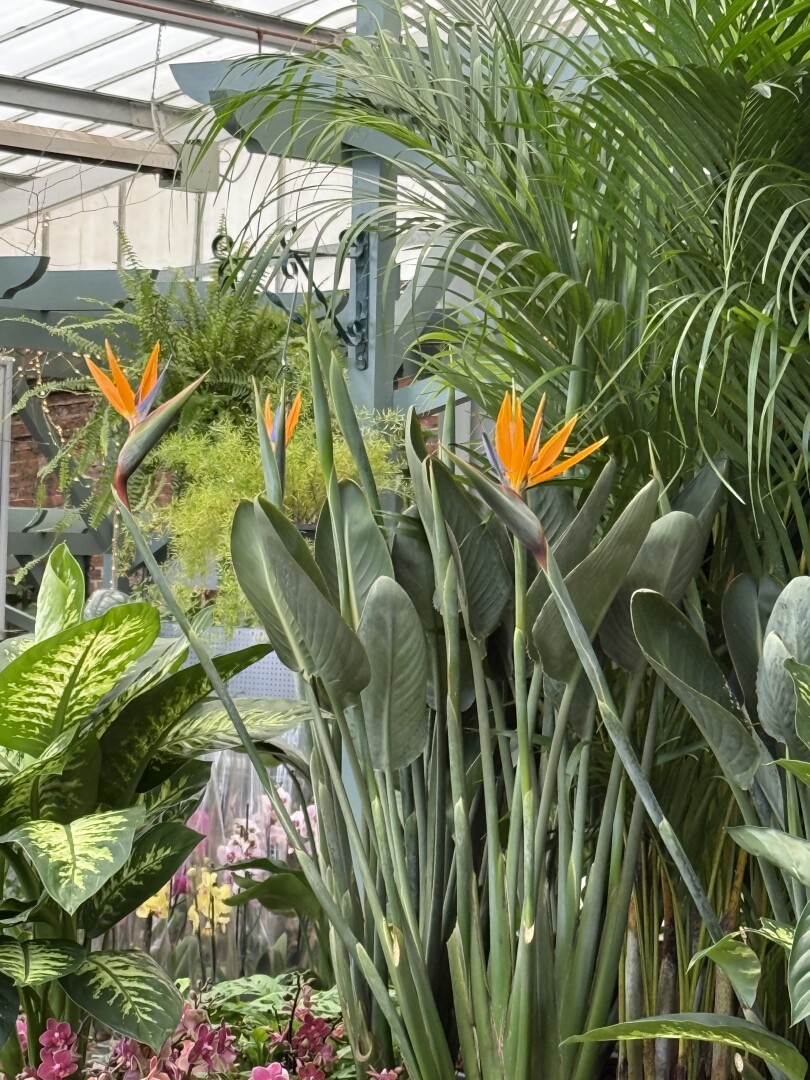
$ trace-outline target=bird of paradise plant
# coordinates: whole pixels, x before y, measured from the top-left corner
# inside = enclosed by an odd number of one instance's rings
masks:
[[[693,512],[666,515],[653,538],[659,488],[651,481],[595,539],[616,470],[608,463],[585,499],[560,492],[567,507],[563,526],[537,518],[523,498],[531,476],[541,484],[596,451],[596,445],[562,458],[574,426],[570,420],[542,446],[537,416],[527,439],[516,394],[504,402],[494,478],[448,452],[428,456],[416,416],[409,417],[406,447],[415,505],[403,516],[381,515],[372,476],[359,466],[361,485],[337,481],[331,466],[332,415],[361,460],[362,436],[337,362],[314,327],[310,331],[315,422],[328,493],[312,552],[272,498],[241,503],[233,522],[232,555],[237,577],[280,659],[299,675],[311,733],[310,775],[323,841],[315,854],[304,845],[223,681],[176,602],[126,506],[118,503],[144,560],[220,697],[331,928],[335,977],[359,1076],[394,1063],[395,1045],[413,1080],[454,1080],[459,1060],[469,1080],[592,1080],[599,1071],[599,1048],[565,1042],[567,1037],[611,1020],[617,1006],[617,978],[645,812],[680,871],[712,937],[720,937],[719,920],[648,782],[656,744],[656,704],[644,706],[645,663],[607,679],[591,643],[609,613],[614,633],[630,616],[623,589],[641,578],[651,560],[658,578],[671,562],[677,569],[670,595],[686,587],[703,555]],[[626,775],[638,795],[627,834],[622,827]],[[644,745],[640,763],[631,736],[637,722]],[[515,534],[512,566],[503,558],[510,545],[504,524]],[[540,573],[531,578],[525,547],[534,552]],[[610,741],[595,739],[597,711]],[[273,449],[261,409],[260,437]]]
[[[159,374],[158,369],[160,342],[156,343],[145,366],[137,392],[133,389],[108,341],[105,347],[111,375],[107,374],[88,357],[86,361],[89,370],[105,399],[129,424],[129,433],[119,452],[113,485],[117,498],[129,508],[127,485],[130,477],[176,420],[185,404],[206,376],[206,372],[153,412],[152,408],[159,394],[166,370]]]

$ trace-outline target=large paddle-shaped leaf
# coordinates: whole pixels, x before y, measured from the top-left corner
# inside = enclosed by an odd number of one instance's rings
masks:
[[[705,550],[705,538],[696,518],[683,512],[673,511],[654,521],[633,563],[600,628],[600,641],[607,655],[625,669],[633,671],[643,657],[632,627],[630,604],[633,593],[641,589],[654,589],[673,603],[679,603],[700,566]]]
[[[355,626],[358,622],[370,590],[380,577],[394,578],[393,565],[385,538],[373,515],[368,499],[359,486],[350,480],[343,480],[339,486],[344,548],[348,562],[349,572],[349,592]]]
[[[785,667],[785,660],[792,659],[802,664],[810,663],[810,576],[793,578],[780,594],[773,607],[768,621],[762,655],[757,674],[757,695],[759,719],[767,733],[795,751],[790,756],[798,756],[795,730],[796,694],[790,672]]]
[[[138,802],[145,807],[146,821],[153,825],[167,820],[176,821],[187,821],[194,812],[203,798],[211,775],[212,761],[193,760],[187,762],[159,783],[138,797]]]
[[[742,575],[732,580],[723,597],[722,608],[723,627],[729,651],[748,714],[752,719],[757,715],[756,682],[757,671],[762,653],[767,623],[774,605],[782,588],[773,578],[765,577],[758,583],[748,575]]]
[[[651,481],[630,503],[598,546],[566,576],[565,583],[583,627],[591,638],[596,634],[609,607],[626,577],[650,529],[656,512],[658,489],[656,481]],[[560,681],[569,681],[576,669],[579,661],[554,598],[549,598],[534,625],[532,636],[547,675]]]
[[[736,843],[750,854],[774,864],[787,874],[797,879],[805,886],[810,886],[810,842],[773,828],[748,826],[738,826],[726,830]]]
[[[512,579],[504,560],[504,551],[510,553],[510,546],[503,527],[497,518],[482,513],[483,507],[461,488],[456,479],[441,462],[434,459],[431,463],[431,481],[437,490],[443,519],[455,541],[465,585],[469,628],[475,637],[481,641],[495,630],[513,593]]]
[[[103,766],[100,787],[101,800],[107,805],[115,807],[128,805],[149,762],[172,739],[181,720],[190,707],[211,693],[211,684],[200,665],[195,665],[175,673],[131,700],[104,733],[101,740]],[[214,663],[223,679],[228,680],[267,654],[270,646],[260,644],[215,658]]]
[[[755,1002],[761,971],[761,964],[758,955],[736,935],[728,935],[692,956],[687,971],[691,969],[700,959],[707,958],[713,961],[726,975],[741,1003],[749,1008],[753,1008]]]
[[[110,878],[129,858],[134,834],[144,817],[144,808],[137,807],[126,810],[90,815],[65,825],[55,822],[38,820],[22,825],[1,837],[0,841],[19,845],[30,858],[46,891],[59,905],[72,914]]]
[[[161,889],[203,838],[200,834],[176,822],[168,822],[157,825],[135,841],[131,854],[125,865],[104,884],[79,910],[79,925],[92,937],[100,936]]]
[[[0,745],[38,757],[54,738],[89,715],[133,661],[150,647],[159,632],[159,614],[147,604],[129,604],[114,608],[103,615],[68,629],[31,647],[0,672]]]
[[[55,980],[77,969],[86,958],[87,950],[76,942],[56,939],[42,940],[19,940],[11,938],[0,938],[0,971],[19,986],[38,986]]]
[[[726,777],[733,783],[744,789],[750,788],[760,761],[760,751],[753,737],[737,714],[723,675],[698,633],[683,613],[658,593],[640,590],[632,598],[632,614],[634,630],[640,646],[649,663],[685,705],[709,745]]]
[[[34,640],[39,641],[52,636],[81,622],[85,596],[85,581],[81,567],[64,542],[56,547],[48,559],[38,593]]]
[[[370,676],[368,660],[358,638],[310,577],[289,553],[259,500],[253,503],[242,502],[236,511],[231,536],[232,559],[240,585],[264,625],[271,643],[285,665],[311,679],[320,679],[337,695],[355,695],[366,685]]]
[[[242,744],[223,706],[218,700],[213,699],[200,702],[190,708],[183,718],[182,726],[176,731],[169,748],[174,755],[178,753],[190,755],[240,748]],[[306,703],[295,699],[271,698],[235,698],[236,704],[253,742],[259,744],[271,742],[287,731],[310,719],[310,711]]]
[[[369,591],[358,632],[371,664],[371,681],[361,692],[362,714],[374,766],[379,769],[400,769],[410,764],[424,749],[428,734],[427,683],[427,658],[422,624],[413,605],[402,587],[390,578],[379,578]]]
[[[574,518],[562,531],[549,527],[549,508],[542,494],[555,490],[562,495],[562,490],[546,484],[531,490],[539,494],[528,501],[537,514],[562,574],[569,574],[588,554],[599,523],[606,509],[617,468],[616,461],[611,458],[602,470],[591,491],[578,509]],[[530,585],[526,599],[526,625],[532,627],[551,593],[546,574],[538,573]],[[539,658],[531,638],[528,646],[535,659]],[[554,526],[553,514],[550,522]]]
[[[28,821],[38,819],[66,822],[89,813],[96,805],[100,759],[99,743],[92,734],[80,737],[75,727],[53,742],[44,754],[0,784],[0,834]]]
[[[795,726],[797,734],[805,746],[810,747],[810,665],[802,664],[794,660],[785,660],[784,665],[786,671],[792,680],[795,694]]]
[[[803,910],[796,926],[789,956],[787,974],[788,988],[791,1005],[791,1025],[797,1024],[810,1015],[810,903]]]
[[[130,1037],[155,1049],[160,1048],[179,1020],[182,1009],[182,999],[169,977],[149,955],[142,952],[93,952],[79,969],[61,980],[61,985],[72,1000],[107,1028],[118,1034]]]
[[[662,1039],[683,1039],[725,1044],[753,1054],[782,1070],[790,1080],[804,1080],[808,1065],[804,1057],[791,1043],[756,1024],[737,1017],[708,1013],[684,1013],[637,1020],[592,1030],[565,1042],[590,1042]]]

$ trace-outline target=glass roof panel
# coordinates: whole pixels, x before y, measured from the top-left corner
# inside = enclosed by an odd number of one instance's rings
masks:
[[[139,17],[136,9],[131,17],[90,10],[64,0],[0,0],[0,75],[53,86],[106,93],[141,102],[171,102],[175,107],[196,109],[200,106],[180,93],[171,71],[171,63],[221,60],[255,54],[259,43],[227,36],[227,28],[212,24],[211,33],[152,22]],[[308,26],[318,21],[333,27],[352,27],[355,8],[340,0],[208,0],[212,15],[220,7],[286,18]],[[39,108],[4,104],[0,97],[0,119],[59,129],[86,130],[100,135],[139,138],[149,133],[112,123],[91,122],[86,118],[69,115],[70,105],[66,104],[66,114],[52,112],[52,102],[38,100]],[[53,158],[0,151],[0,169],[8,173],[39,173],[54,168]],[[264,52],[275,51],[267,43]]]

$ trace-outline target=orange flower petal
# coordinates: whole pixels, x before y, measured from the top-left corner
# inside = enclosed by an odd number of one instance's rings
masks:
[[[158,376],[158,365],[160,349],[160,341],[155,344],[144,371],[140,384],[138,394],[138,402],[143,402],[156,384]]]
[[[530,481],[532,476],[543,472],[552,465],[563,452],[579,416],[575,415],[564,424],[562,428],[549,439],[540,450],[530,471]]]
[[[108,341],[105,340],[105,348],[113,379],[120,396],[121,401],[127,411],[123,415],[133,419],[136,415],[136,405],[134,393]]]
[[[523,419],[522,406],[514,389],[505,395],[496,423],[495,438],[496,451],[511,482],[519,472],[524,453],[525,437]]]
[[[533,461],[537,455],[539,448],[539,442],[541,433],[546,397],[544,394],[535,416],[525,447],[519,471],[520,487],[524,485],[526,479],[529,475]]]
[[[122,400],[116,386],[106,373],[105,373],[90,359],[86,357],[86,362],[89,370],[105,398],[114,409],[128,420],[130,417]]]
[[[301,408],[301,393],[299,390],[287,414],[285,426],[285,446],[289,443],[299,420]]]
[[[529,481],[530,486],[544,482],[553,478],[563,473],[596,451],[607,441],[607,437],[604,437],[568,458],[550,467],[535,479]]]

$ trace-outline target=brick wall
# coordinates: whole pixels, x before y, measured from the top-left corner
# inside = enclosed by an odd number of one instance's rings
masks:
[[[38,470],[47,463],[45,456],[39,453],[36,443],[19,415],[15,415],[12,422],[10,474],[10,506],[38,506]],[[93,405],[93,398],[89,395],[78,395],[64,392],[49,395],[45,402],[48,417],[58,432],[65,438],[69,438],[85,421]],[[51,476],[46,479],[46,491],[45,506],[58,507],[63,505],[63,498],[57,487],[57,477]]]

